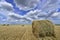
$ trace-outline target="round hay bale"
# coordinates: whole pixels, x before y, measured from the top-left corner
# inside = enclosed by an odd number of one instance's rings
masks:
[[[34,35],[38,38],[38,37],[42,37],[49,36],[50,37],[51,36],[55,37],[54,25],[51,21],[47,20],[35,20],[37,21],[33,21],[32,24],[32,31]]]

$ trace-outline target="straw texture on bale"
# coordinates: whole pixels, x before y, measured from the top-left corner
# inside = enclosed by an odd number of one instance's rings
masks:
[[[37,21],[33,21],[32,24],[32,31],[35,37],[39,38],[40,37],[57,37],[55,36],[54,25],[51,21],[47,20],[35,20]]]

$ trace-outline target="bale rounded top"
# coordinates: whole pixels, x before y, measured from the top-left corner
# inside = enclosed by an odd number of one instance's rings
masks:
[[[46,24],[46,22],[54,25],[52,21],[48,20],[35,20],[31,22],[33,23],[31,24],[39,22],[44,23],[45,22]]]

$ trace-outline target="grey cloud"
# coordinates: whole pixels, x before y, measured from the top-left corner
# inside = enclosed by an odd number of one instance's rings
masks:
[[[20,4],[26,6],[26,0],[14,0],[19,6]]]
[[[21,19],[21,18],[14,15],[9,15],[9,17],[11,17],[13,19],[19,19],[17,20]]]
[[[50,12],[54,10],[55,10],[60,7],[58,2],[60,1],[58,0],[41,0],[43,1],[39,0],[41,1],[38,6],[39,9],[46,12]],[[40,7],[39,8],[39,6],[40,6]]]
[[[13,9],[13,8],[7,5],[2,5],[2,7],[0,8],[5,9],[9,11],[12,11]]]
[[[49,4],[54,4],[58,2],[58,0],[50,0]]]
[[[36,19],[45,18],[49,15],[46,13],[47,12],[36,10],[38,11],[33,12],[35,11],[32,11],[28,13],[27,13],[26,17],[28,17],[34,20]]]
[[[16,5],[18,7],[23,10],[28,10],[32,9],[36,7],[38,2],[40,1],[37,0],[14,0],[14,2]]]
[[[5,3],[1,2],[0,3],[0,9],[6,10],[9,11],[13,11],[13,5],[9,4],[11,3],[3,2]]]

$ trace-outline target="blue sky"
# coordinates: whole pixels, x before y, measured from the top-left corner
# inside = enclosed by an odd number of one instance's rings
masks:
[[[52,22],[56,24],[60,24],[60,0],[52,0],[54,1],[50,0],[29,0],[31,1],[27,0],[1,0],[0,3],[0,24],[31,24],[33,20],[43,20],[47,19],[52,21]],[[27,3],[27,1],[28,1],[28,2]]]

